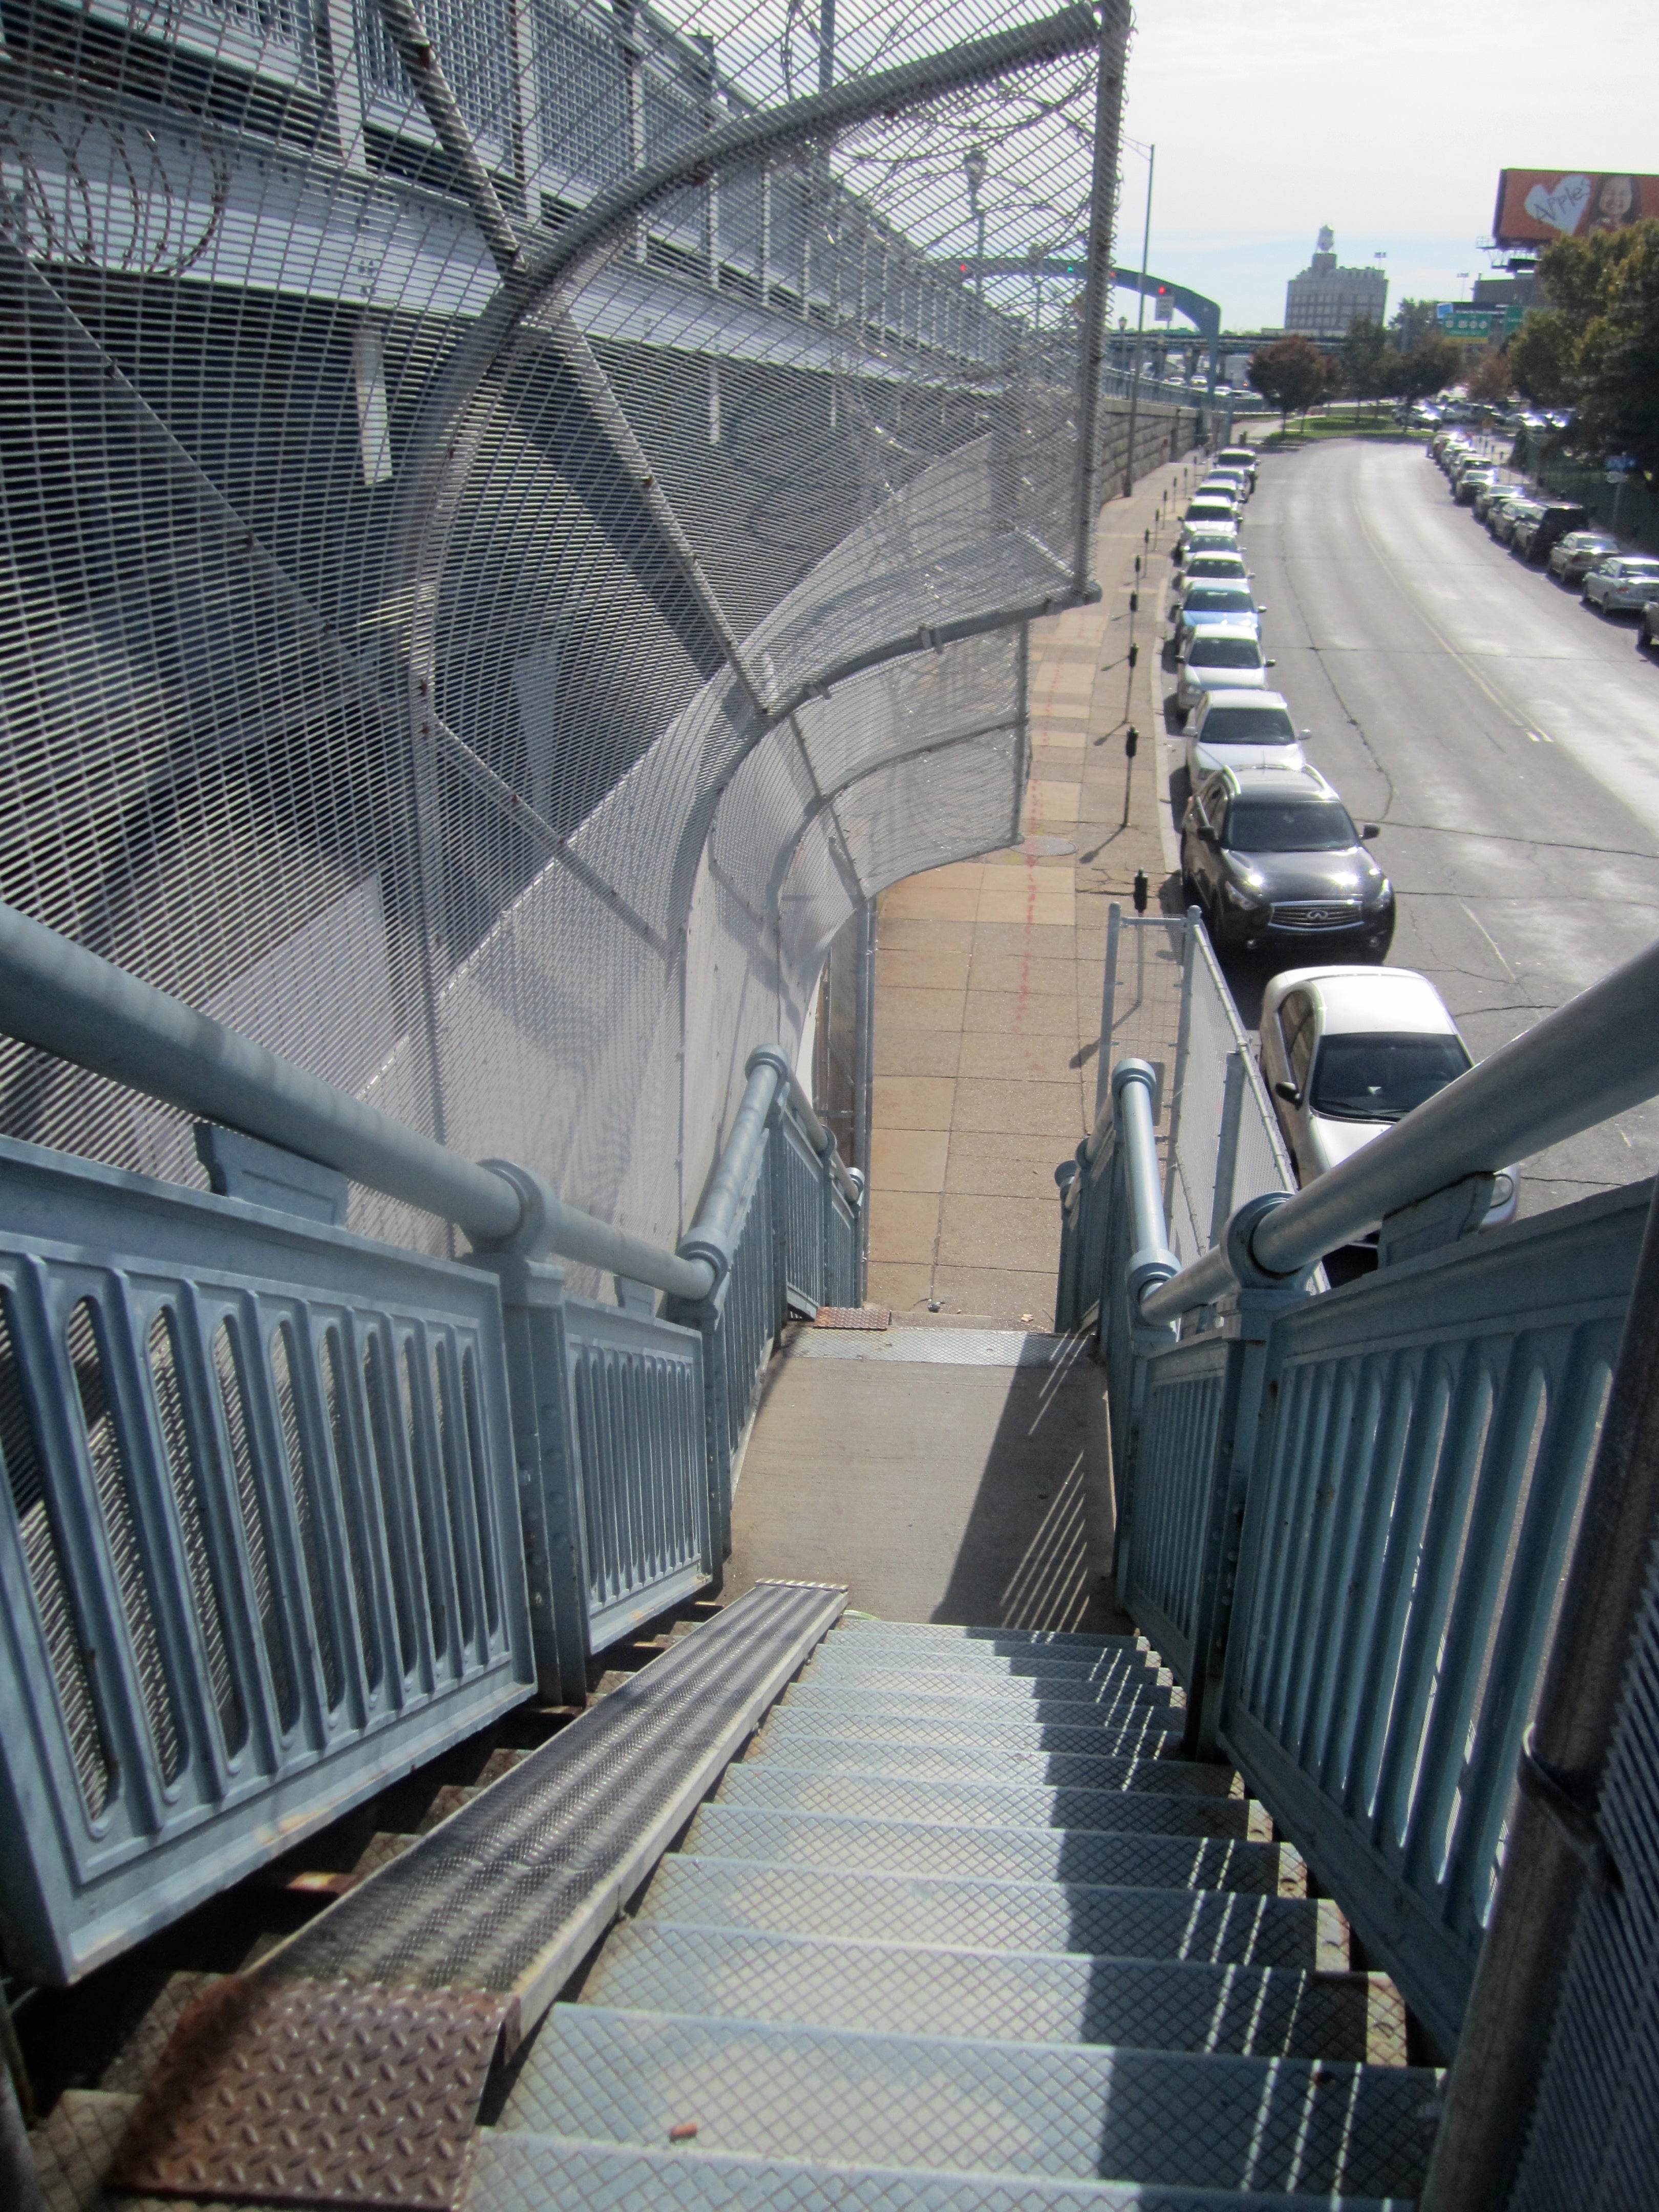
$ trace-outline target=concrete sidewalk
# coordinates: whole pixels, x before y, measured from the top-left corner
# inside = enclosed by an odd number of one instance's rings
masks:
[[[868,1301],[903,1314],[972,1315],[1026,1328],[1052,1328],[1060,1218],[1053,1170],[1092,1127],[1107,908],[1114,899],[1128,907],[1137,870],[1146,872],[1154,911],[1167,884],[1167,787],[1161,760],[1158,599],[1182,492],[1195,480],[1192,464],[1166,465],[1100,513],[1094,560],[1103,599],[1032,627],[1030,660],[1030,773],[1022,846],[905,880],[878,902]],[[1127,775],[1127,823],[1124,732],[1133,720],[1142,739]]]

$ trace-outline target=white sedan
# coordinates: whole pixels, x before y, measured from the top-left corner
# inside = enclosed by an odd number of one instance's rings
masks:
[[[1176,726],[1184,728],[1188,716],[1209,691],[1226,690],[1266,690],[1267,671],[1276,665],[1273,659],[1264,656],[1254,623],[1244,623],[1236,629],[1212,627],[1187,635],[1181,647],[1174,702]]]
[[[1583,600],[1606,615],[1616,612],[1639,613],[1649,600],[1659,597],[1659,557],[1624,556],[1605,560],[1585,573],[1580,591]]]
[[[1264,994],[1260,1029],[1260,1064],[1301,1183],[1305,1185],[1351,1156],[1469,1068],[1474,1061],[1447,1007],[1430,979],[1407,969],[1370,965],[1291,969],[1274,977]],[[1499,1171],[1482,1228],[1497,1226],[1514,1218],[1517,1200],[1517,1170]]]

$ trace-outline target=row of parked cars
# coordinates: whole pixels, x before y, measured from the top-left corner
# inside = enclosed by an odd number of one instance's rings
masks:
[[[1609,533],[1592,527],[1587,507],[1546,492],[1511,474],[1467,434],[1450,427],[1432,436],[1428,451],[1447,475],[1455,501],[1468,506],[1497,543],[1508,545],[1528,563],[1545,566],[1557,581],[1578,590],[1582,601],[1604,616],[1633,614],[1637,618],[1637,648],[1644,653],[1659,642],[1659,557],[1630,552]]]
[[[1224,449],[1184,514],[1167,606],[1166,656],[1177,671],[1172,715],[1184,738],[1188,793],[1180,836],[1182,902],[1198,907],[1218,954],[1288,955],[1302,963],[1275,973],[1264,992],[1259,1035],[1260,1066],[1299,1178],[1304,1184],[1355,1151],[1472,1066],[1472,1057],[1434,983],[1417,972],[1383,967],[1396,922],[1394,887],[1369,849],[1379,825],[1356,823],[1339,792],[1306,756],[1310,732],[1297,727],[1286,700],[1267,683],[1274,661],[1262,652],[1262,605],[1255,598],[1241,532],[1256,471],[1249,449]],[[1334,1280],[1345,1279],[1376,1263],[1376,1233],[1326,1261]],[[1518,1198],[1513,1170],[1497,1177],[1483,1226],[1512,1218]]]

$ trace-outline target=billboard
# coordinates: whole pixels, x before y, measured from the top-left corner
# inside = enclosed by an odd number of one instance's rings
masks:
[[[1498,246],[1540,246],[1565,236],[1582,236],[1620,228],[1644,217],[1659,217],[1659,176],[1631,173],[1504,169],[1501,173],[1492,234]]]

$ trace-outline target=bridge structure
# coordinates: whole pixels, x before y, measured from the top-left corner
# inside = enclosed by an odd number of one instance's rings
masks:
[[[1659,1685],[1659,1234],[1647,1185],[1486,1229],[1498,1170],[1659,1091],[1659,953],[1635,960],[1301,1191],[1199,915],[1107,916],[1093,1127],[1055,1175],[1056,1330],[898,1328],[864,1303],[876,1087],[874,902],[908,876],[1017,844],[1030,768],[1032,653],[1092,688],[1108,488],[1191,449],[1194,414],[1118,405],[1104,366],[1127,6],[1003,9],[918,34],[898,7],[843,32],[844,75],[796,101],[766,46],[723,60],[645,9],[331,0],[324,8],[21,0],[3,14],[0,649],[0,2196],[33,2212],[218,2202],[513,2212],[528,2203],[987,2212],[1019,2197],[1082,2212],[1312,2212],[1316,2205],[1510,2212],[1637,2203],[1652,2168]],[[993,158],[1090,211],[1081,312],[1041,331],[940,257],[978,227],[960,182]],[[782,1368],[799,1353],[840,1459],[760,1571],[739,1578],[737,1539]],[[987,1595],[875,1618],[823,1559],[854,1525],[895,1556],[938,1553],[947,1471],[998,1570]],[[850,1157],[809,1085],[829,948],[859,950]],[[1000,1465],[963,1458],[963,1410],[1002,1369]],[[1333,1290],[1322,1255],[1376,1231],[1374,1271]],[[1032,1428],[1074,1412],[1052,1502]],[[996,959],[1032,999],[1031,921]],[[1042,266],[1035,220],[999,258]]]

